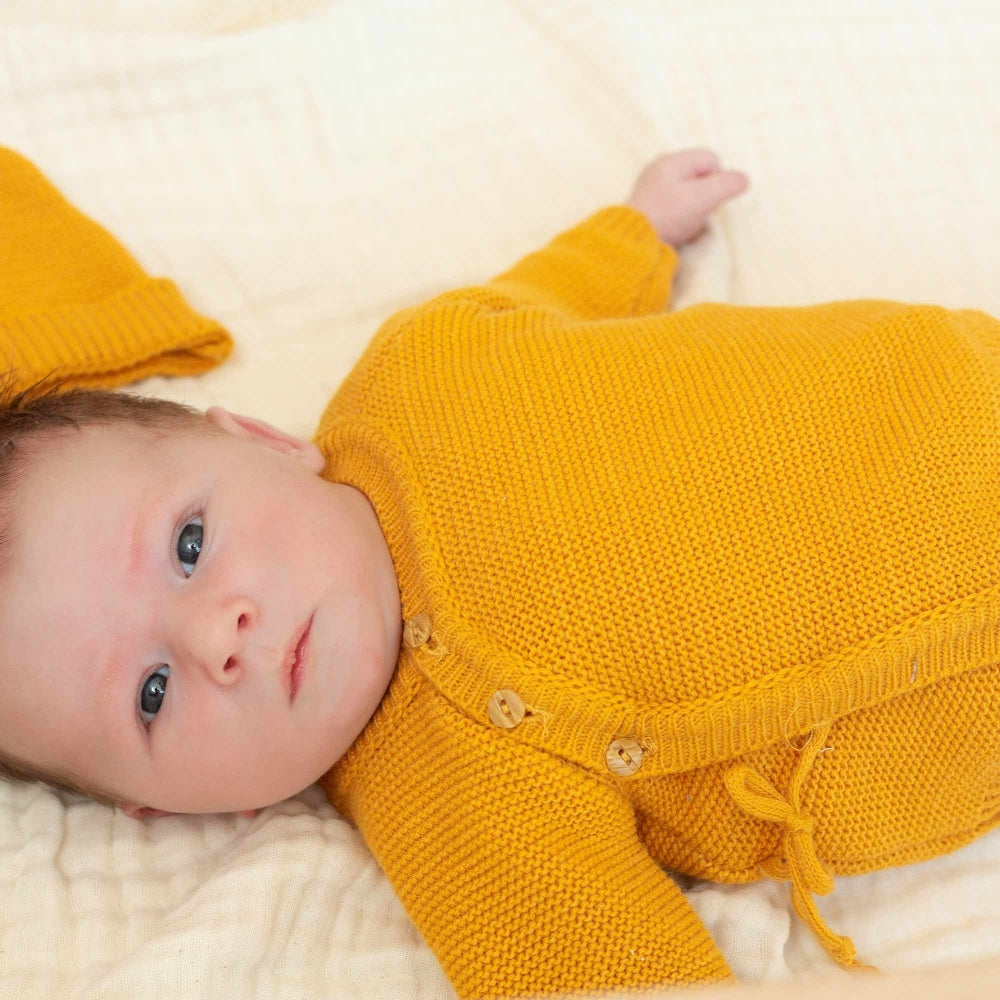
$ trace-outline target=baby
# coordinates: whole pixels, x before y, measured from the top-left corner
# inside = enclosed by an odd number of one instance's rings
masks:
[[[919,860],[965,844],[1000,818],[1000,544],[1000,324],[981,313],[867,300],[785,310],[707,305],[666,313],[678,248],[697,237],[715,208],[746,190],[747,179],[704,150],[661,156],[640,174],[627,204],[604,209],[487,284],[446,294],[387,322],[329,405],[313,444],[215,406],[203,414],[163,401],[91,392],[11,398],[3,413],[0,729],[9,772],[83,791],[138,817],[174,812],[256,811],[320,780],[335,806],[356,823],[461,997],[479,997],[731,979],[725,961],[665,869],[735,884],[767,876],[791,881],[795,908],[841,965],[860,967],[850,942],[826,929],[810,895],[831,890],[831,873],[853,873]]]

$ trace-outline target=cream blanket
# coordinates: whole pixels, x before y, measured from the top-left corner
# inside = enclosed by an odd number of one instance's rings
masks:
[[[490,276],[594,208],[624,196],[637,169],[659,150],[706,144],[752,176],[752,191],[720,212],[702,241],[684,250],[675,305],[707,299],[756,304],[800,304],[835,298],[884,297],[975,307],[1000,315],[1000,101],[1000,7],[997,0],[730,0],[549,4],[337,0],[5,0],[0,9],[0,141],[26,154],[83,210],[109,226],[151,274],[175,277],[194,307],[227,325],[238,346],[223,368],[195,379],[149,380],[136,388],[203,406],[221,402],[308,437],[325,403],[383,317],[450,286]],[[23,997],[217,997],[446,998],[454,995],[355,831],[312,789],[249,820],[220,816],[135,821],[105,808],[35,786],[0,788],[0,994]],[[853,938],[862,957],[888,971],[1000,954],[1000,836],[999,831],[950,856],[896,871],[844,879],[818,905],[831,926]],[[683,884],[738,976],[752,982],[831,970],[829,961],[790,912],[786,885],[723,886]]]

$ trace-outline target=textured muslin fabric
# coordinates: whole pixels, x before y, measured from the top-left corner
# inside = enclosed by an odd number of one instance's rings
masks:
[[[315,439],[328,457],[326,476],[360,488],[373,502],[397,568],[404,616],[403,653],[386,697],[361,736],[323,781],[333,803],[354,820],[461,996],[474,998],[725,979],[730,969],[664,869],[719,882],[789,881],[795,911],[840,966],[868,970],[851,941],[827,927],[812,897],[832,892],[834,874],[855,874],[932,857],[962,846],[1000,822],[1000,535],[1000,322],[981,312],[867,299],[781,309],[707,304],[665,313],[677,259],[640,213],[623,206],[604,209],[489,283],[446,293],[387,322],[331,402]]]

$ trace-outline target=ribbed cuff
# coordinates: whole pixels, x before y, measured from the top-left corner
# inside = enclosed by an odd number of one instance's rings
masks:
[[[153,375],[185,375],[201,373],[221,363],[230,353],[234,343],[222,325],[195,312],[186,302],[174,282],[168,279],[143,279],[113,295],[95,302],[56,307],[40,312],[0,319],[0,343],[6,368],[13,370],[20,389],[50,375],[68,387],[113,388]]]

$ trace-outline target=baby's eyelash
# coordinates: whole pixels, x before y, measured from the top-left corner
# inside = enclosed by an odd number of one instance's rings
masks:
[[[190,507],[176,522],[171,539],[170,556],[173,563],[179,571],[188,576],[183,567],[177,550],[181,535],[187,525],[199,519],[204,533],[206,520],[203,504]]]
[[[136,702],[136,712],[140,724],[147,733],[151,731],[152,725],[166,697],[166,693],[169,688],[169,682],[170,669],[169,665],[161,663],[143,677],[139,685]],[[163,692],[157,705],[156,712],[151,712],[153,719],[147,720],[143,714],[142,703],[143,693],[148,683],[156,676],[163,674]]]

